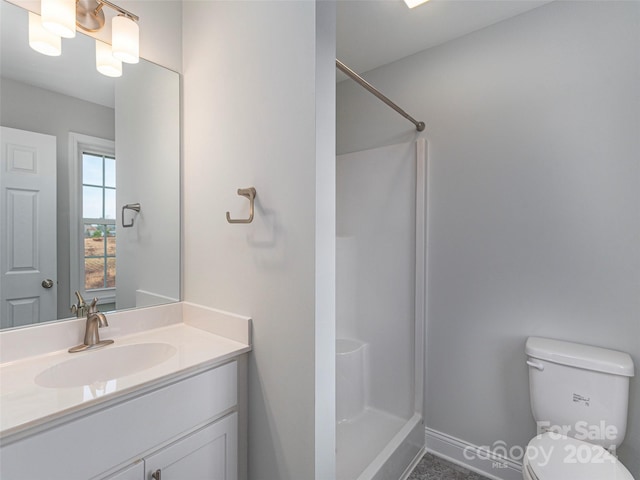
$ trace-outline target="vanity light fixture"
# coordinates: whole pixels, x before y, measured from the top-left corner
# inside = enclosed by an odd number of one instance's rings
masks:
[[[71,38],[75,36],[76,27],[87,32],[96,32],[102,29],[105,23],[104,5],[116,11],[117,15],[112,19],[112,47],[96,39],[96,66],[98,71],[108,76],[115,77],[122,75],[122,62],[131,63],[139,63],[139,29],[138,25],[139,17],[107,0],[41,0],[41,7],[42,19],[34,14],[29,14],[29,44],[34,50],[47,55],[60,55],[61,51],[60,42],[60,37]],[[42,30],[50,34],[45,36]]]
[[[112,46],[113,56],[126,63],[134,64],[139,62],[139,28],[137,23],[130,17],[121,14],[113,18],[112,23]]]
[[[99,40],[96,40],[96,69],[102,74],[109,77],[120,77],[122,74],[122,62],[113,55],[111,46]]]
[[[76,0],[41,0],[41,8],[42,24],[44,28],[54,34],[64,38],[73,38],[76,34]]]
[[[407,6],[412,9],[422,4],[427,2],[429,0],[404,0]]]
[[[29,11],[29,44],[31,48],[42,54],[50,56],[59,56],[61,53],[61,37],[50,32],[43,27],[41,19],[41,16]]]

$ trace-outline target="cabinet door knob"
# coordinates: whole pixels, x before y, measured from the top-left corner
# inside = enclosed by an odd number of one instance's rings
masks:
[[[161,480],[161,469],[158,469],[154,472],[153,472],[151,476],[153,480]]]

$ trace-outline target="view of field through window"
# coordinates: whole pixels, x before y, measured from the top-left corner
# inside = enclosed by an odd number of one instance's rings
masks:
[[[116,276],[116,230],[115,219],[116,215],[115,186],[115,158],[84,152],[83,157],[83,182],[82,186],[83,196],[83,220],[84,226],[83,233],[85,290],[91,290],[109,288],[115,288]]]
[[[85,268],[85,289],[115,288],[115,276],[116,268],[115,264],[116,246],[116,235],[115,228],[107,228],[114,226],[106,225],[89,224],[85,226],[84,246]]]

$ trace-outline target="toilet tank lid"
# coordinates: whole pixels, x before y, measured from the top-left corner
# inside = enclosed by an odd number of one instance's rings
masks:
[[[531,357],[559,364],[595,371],[630,377],[634,377],[634,366],[631,356],[627,353],[598,347],[551,339],[536,337],[528,337],[526,344],[526,354]]]

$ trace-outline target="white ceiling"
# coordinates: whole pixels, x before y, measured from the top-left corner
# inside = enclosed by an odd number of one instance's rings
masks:
[[[434,0],[410,10],[402,0],[337,0],[337,57],[358,73],[362,73],[480,29],[545,4],[552,0]],[[35,52],[28,46],[27,15],[25,10],[0,0],[0,15],[2,24],[0,30],[0,72],[3,76],[107,106],[113,106],[114,80],[99,74],[95,68],[94,40],[80,33],[75,39],[63,39],[63,54],[59,57],[48,57]],[[338,72],[338,79],[343,80],[345,76]]]
[[[550,2],[552,0],[433,0],[410,10],[402,0],[337,0],[337,57],[353,70],[359,73],[365,72],[486,27]],[[341,75],[339,79],[347,78]]]

